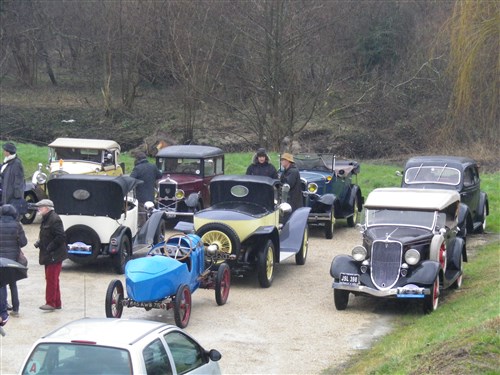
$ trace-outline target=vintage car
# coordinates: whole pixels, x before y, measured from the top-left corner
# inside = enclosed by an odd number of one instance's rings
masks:
[[[307,219],[310,208],[305,207],[295,210],[284,224],[279,222],[285,213],[290,213],[291,207],[286,201],[286,196],[280,197],[280,181],[262,176],[234,175],[215,176],[210,185],[211,198],[210,207],[194,213],[193,223],[180,222],[176,228],[188,232],[195,231],[202,239],[205,244],[214,245],[222,252],[231,255],[227,261],[234,275],[243,275],[256,270],[260,287],[268,287],[272,285],[275,264],[295,255],[295,260],[298,265],[305,264],[308,248],[308,232]],[[285,193],[289,190],[289,186],[285,184],[282,189]],[[286,203],[279,203],[282,199]]]
[[[210,200],[210,193],[208,187],[213,177],[224,174],[224,154],[222,150],[216,147],[197,145],[174,145],[160,149],[156,155],[156,164],[163,176],[158,182],[158,208],[167,212],[167,218],[176,218],[184,213],[190,213],[189,217],[195,211],[208,207]]]
[[[353,248],[352,255],[338,255],[332,261],[330,273],[333,278],[334,302],[338,310],[346,309],[350,293],[357,295],[366,295],[385,298],[422,299],[424,312],[428,313],[437,309],[441,288],[461,288],[464,264],[467,260],[466,248],[464,239],[456,236],[457,230],[457,215],[460,202],[460,195],[455,191],[430,189],[379,188],[370,193],[365,204],[365,220],[362,233],[363,243]]]
[[[134,252],[161,241],[161,221],[155,222],[158,226],[154,228],[150,225],[145,225],[139,232],[138,221],[138,202],[135,196],[135,186],[143,182],[129,176],[73,175],[66,174],[49,180],[47,184],[50,196],[54,203],[55,210],[62,220],[65,230],[69,259],[80,264],[88,264],[94,262],[101,255],[110,255],[116,272],[120,274],[124,273],[125,265]]]
[[[308,222],[313,225],[324,225],[325,236],[328,240],[333,238],[335,219],[347,219],[348,227],[353,227],[357,221],[358,215],[363,206],[363,197],[360,187],[352,181],[361,170],[358,161],[338,159],[332,154],[305,153],[294,156],[295,163],[300,172],[302,188],[305,200],[304,205],[311,208],[309,215]]]
[[[130,319],[82,318],[65,324],[45,335],[36,341],[21,366],[20,375],[54,375],[58,374],[71,375],[96,375],[100,374],[115,375],[148,374],[210,374],[215,375],[221,373],[218,363],[222,356],[216,349],[206,350],[192,336],[175,326],[147,320]]]
[[[231,277],[229,266],[223,260],[229,256],[221,252],[214,246],[205,247],[200,238],[194,234],[175,234],[168,239],[153,246],[146,257],[135,259],[128,262],[125,271],[126,279],[125,283],[128,297],[124,297],[124,290],[122,282],[118,280],[111,281],[107,290],[105,302],[105,308],[106,316],[110,318],[120,318],[124,307],[139,307],[147,309],[158,308],[167,310],[173,308],[176,325],[184,329],[187,325],[191,314],[191,294],[199,288],[206,289],[215,289],[215,298],[218,305],[222,305],[226,303],[229,293]]]
[[[411,188],[439,189],[454,190],[459,191],[462,204],[460,208],[458,219],[458,223],[460,231],[459,236],[466,238],[467,233],[482,232],[486,229],[486,220],[489,213],[489,205],[487,193],[480,191],[480,186],[479,167],[477,162],[472,159],[464,157],[444,156],[420,156],[409,159],[405,166],[401,186]]]

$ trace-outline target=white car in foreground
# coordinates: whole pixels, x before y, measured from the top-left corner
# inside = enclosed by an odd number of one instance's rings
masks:
[[[94,318],[84,318],[66,324],[38,340],[23,363],[20,374],[27,375],[62,374],[66,375],[77,374],[93,375],[102,374],[149,374],[221,374],[218,362],[222,355],[215,349],[207,351],[193,338],[177,327],[159,322],[140,320]]]

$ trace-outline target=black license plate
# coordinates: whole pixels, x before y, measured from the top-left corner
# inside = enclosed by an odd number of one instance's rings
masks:
[[[340,277],[339,281],[340,283],[349,284],[359,284],[359,274],[341,273],[340,272]]]

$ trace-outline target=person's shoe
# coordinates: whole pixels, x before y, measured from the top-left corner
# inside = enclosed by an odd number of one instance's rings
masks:
[[[7,316],[3,318],[1,316],[0,319],[0,327],[2,327],[7,323],[9,319],[9,315],[7,315]]]
[[[54,307],[50,305],[46,304],[39,307],[42,310],[47,311],[51,311],[55,310],[55,307]]]
[[[7,310],[9,311],[13,310],[13,309],[12,305],[8,304],[7,305]]]
[[[14,317],[18,317],[19,316],[19,312],[17,311],[13,311],[9,314]]]
[[[57,307],[54,308],[58,310],[62,309],[62,306],[59,306]]]

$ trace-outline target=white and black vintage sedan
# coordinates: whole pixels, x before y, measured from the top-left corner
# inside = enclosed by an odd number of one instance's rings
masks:
[[[371,192],[365,203],[365,219],[362,229],[363,244],[353,248],[351,255],[338,255],[332,261],[330,273],[333,278],[334,300],[337,310],[343,310],[347,307],[350,293],[357,295],[367,295],[377,297],[422,300],[424,312],[429,313],[437,309],[438,305],[440,290],[449,287],[458,288],[462,285],[463,263],[467,261],[467,256],[464,238],[458,237],[457,216],[461,197],[456,191],[431,189],[381,188]]]

